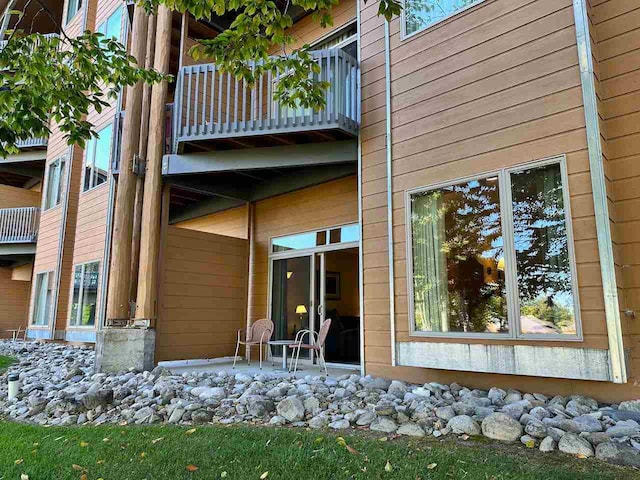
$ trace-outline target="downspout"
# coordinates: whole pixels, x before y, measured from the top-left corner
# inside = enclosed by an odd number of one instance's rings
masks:
[[[618,296],[608,204],[598,112],[589,22],[586,0],[574,0],[573,4],[577,39],[577,43],[585,117],[596,226],[603,288],[612,382],[621,384],[627,382],[627,375],[620,315],[619,300]]]
[[[54,298],[52,304],[54,311],[53,319],[51,317],[50,334],[50,339],[55,339],[55,330],[57,321],[58,311],[59,292],[61,283],[61,273],[64,254],[64,244],[66,236],[67,221],[68,215],[68,208],[73,167],[74,145],[68,148],[68,158],[66,164],[66,179],[65,186],[66,190],[62,213],[58,241],[58,256],[56,264],[56,287],[54,293]]]
[[[392,165],[392,155],[391,88],[390,49],[390,44],[389,21],[385,20],[384,26],[385,64],[385,89],[386,147],[387,203],[388,256],[389,290],[390,339],[391,343],[391,366],[396,367],[395,315],[395,279],[394,256],[393,217]]]
[[[360,30],[361,12],[360,1],[358,0],[356,13],[357,19],[356,23],[357,27],[357,71],[356,82],[357,108],[356,117],[358,125],[357,154],[357,169],[358,183],[357,187],[358,201],[359,250],[358,254],[359,296],[360,326],[360,365],[361,375],[366,375],[365,356],[365,336],[364,313],[364,275],[363,252],[363,228],[362,197],[362,151],[361,124],[361,40]]]

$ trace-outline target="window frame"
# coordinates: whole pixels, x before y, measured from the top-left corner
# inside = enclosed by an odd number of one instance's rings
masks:
[[[407,190],[404,192],[407,283],[409,337],[437,338],[552,341],[569,342],[583,342],[583,336],[579,292],[570,200],[569,186],[565,155],[561,155],[489,171],[453,180]],[[411,217],[411,198],[415,195],[469,182],[475,180],[482,180],[493,177],[498,178],[502,236],[505,253],[505,284],[509,333],[461,332],[430,332],[417,330],[415,326],[415,306],[413,270],[413,235]],[[546,166],[556,164],[560,166],[565,220],[567,235],[568,253],[572,284],[571,288],[574,302],[574,317],[576,328],[576,335],[556,333],[552,334],[533,334],[521,333],[520,316],[520,301],[517,282],[516,257],[513,224],[513,215],[511,173]]]
[[[413,32],[407,34],[406,27],[406,0],[402,0],[402,9],[400,19],[400,33],[401,41],[408,39],[437,25],[450,19],[486,1],[487,0],[477,0],[470,4],[460,9],[455,11],[448,15]]]
[[[70,15],[71,10],[70,9],[72,0],[66,0],[66,6],[65,25],[67,25],[73,21],[79,12],[83,10],[85,0],[76,0],[76,4],[75,11]]]
[[[42,210],[43,212],[51,210],[60,206],[63,202],[63,197],[64,193],[62,187],[66,187],[67,183],[68,155],[63,155],[58,157],[47,165],[44,189],[43,193]],[[59,170],[58,183],[56,193],[56,199],[54,204],[49,205],[49,195],[51,187],[52,187],[50,179],[52,168],[58,168]],[[64,166],[59,166],[64,162]]]
[[[74,264],[71,279],[71,283],[69,303],[69,312],[67,322],[67,327],[70,329],[87,330],[96,330],[98,323],[98,312],[100,296],[101,292],[100,289],[101,259],[96,259]],[[78,267],[82,267],[79,294],[79,299],[80,301],[78,305],[81,310],[83,304],[82,301],[84,297],[84,281],[86,266],[91,264],[98,264],[98,279],[96,289],[96,311],[94,323],[93,325],[76,325],[72,324],[73,306],[75,275],[75,271]],[[82,315],[82,311],[80,311],[80,315]]]
[[[47,329],[50,327],[51,317],[51,310],[53,305],[49,305],[49,310],[47,313],[47,323],[43,324],[35,324],[36,316],[36,309],[38,305],[38,277],[41,275],[45,275],[46,280],[47,284],[47,292],[49,280],[54,273],[54,270],[44,270],[34,274],[35,280],[33,284],[32,296],[33,300],[30,311],[29,327],[32,328],[43,329]],[[55,289],[55,284],[52,289],[53,293]],[[52,297],[53,300],[53,294]]]
[[[81,195],[91,191],[97,188],[108,184],[108,179],[111,172],[111,169],[113,157],[113,148],[114,140],[115,122],[112,121],[105,124],[97,131],[98,135],[108,128],[111,128],[111,133],[109,143],[109,155],[106,172],[107,178],[104,182],[85,189],[85,183],[87,171],[88,161],[87,155],[89,150],[89,143],[93,142],[93,156],[90,171],[91,169],[90,178],[90,186],[93,180],[95,171],[95,162],[97,151],[97,137],[92,137],[85,146],[83,154],[83,165],[81,183]]]

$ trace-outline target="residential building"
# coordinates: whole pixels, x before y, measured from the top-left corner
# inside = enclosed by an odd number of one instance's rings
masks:
[[[319,79],[331,81],[322,111],[281,107],[272,97],[279,76],[265,73],[253,87],[188,54],[199,39],[214,37],[231,23],[231,14],[198,22],[187,15],[158,15],[157,28],[117,0],[65,1],[66,34],[92,29],[120,35],[147,65],[165,65],[176,80],[163,88],[129,90],[109,109],[87,115],[101,135],[83,148],[67,146],[54,124],[47,148],[43,207],[33,269],[29,337],[97,342],[106,370],[123,360],[138,365],[161,361],[232,356],[238,330],[261,318],[273,319],[276,339],[292,338],[302,327],[317,330],[324,318],[333,320],[325,351],[329,363],[358,366],[365,373],[415,381],[455,382],[480,388],[496,385],[546,393],[580,393],[612,401],[639,397],[640,215],[640,67],[640,3],[626,0],[472,0],[456,2],[405,0],[404,14],[388,23],[377,15],[377,3],[343,0],[334,10],[334,24],[325,30],[301,11],[292,10],[297,45],[309,44],[320,66]],[[45,208],[48,191],[54,192],[64,170],[66,194],[57,207]],[[140,345],[132,357],[121,355],[123,340]]]

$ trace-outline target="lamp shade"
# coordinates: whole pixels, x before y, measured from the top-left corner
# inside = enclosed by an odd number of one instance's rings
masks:
[[[307,313],[307,309],[306,309],[305,305],[297,305],[295,313],[298,314],[305,314]]]

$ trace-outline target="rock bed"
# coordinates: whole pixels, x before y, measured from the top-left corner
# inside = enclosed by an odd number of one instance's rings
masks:
[[[359,427],[385,433],[421,437],[429,435],[436,437],[451,434],[465,438],[480,435],[499,441],[518,442],[547,453],[556,450],[583,457],[593,456],[614,463],[640,467],[640,399],[617,405],[602,405],[590,398],[579,396],[549,398],[545,395],[492,388],[488,391],[467,388],[457,384],[445,385],[433,382],[421,385],[351,374],[336,379],[309,375],[302,378],[283,378],[264,373],[253,376],[231,372],[173,374],[164,367],[141,373],[94,374],[94,353],[92,349],[65,345],[0,341],[0,355],[12,355],[19,361],[8,370],[20,374],[21,392],[17,400],[8,401],[6,374],[0,377],[0,413],[12,420],[43,425],[154,424],[256,423],[342,430]]]

